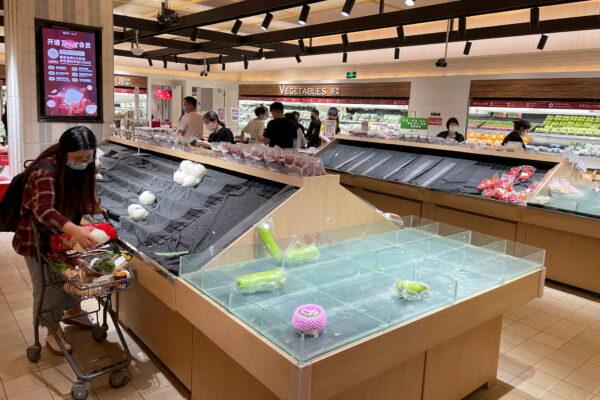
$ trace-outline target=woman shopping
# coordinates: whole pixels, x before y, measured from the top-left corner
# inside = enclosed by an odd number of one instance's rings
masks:
[[[44,283],[42,266],[38,261],[33,226],[36,221],[43,230],[55,233],[62,232],[69,234],[85,249],[95,246],[96,242],[90,234],[91,229],[79,225],[83,215],[99,213],[100,208],[96,193],[95,167],[96,139],[92,131],[86,127],[78,126],[69,129],[63,133],[58,142],[40,154],[35,161],[28,166],[25,173],[27,174],[19,223],[13,241],[13,246],[16,252],[24,257],[30,274],[33,288],[33,300],[34,322],[36,318],[35,312],[43,301],[44,318],[49,322],[46,344],[56,353],[61,353],[56,340],[61,339],[67,344],[59,322],[81,327],[85,329],[92,329],[94,325],[88,314],[83,316],[78,300],[54,288],[48,287],[44,290]]]

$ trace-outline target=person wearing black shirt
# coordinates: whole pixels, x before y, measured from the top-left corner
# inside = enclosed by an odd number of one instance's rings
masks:
[[[225,142],[234,143],[234,136],[231,130],[225,126],[225,125],[219,118],[217,113],[213,111],[209,111],[203,115],[203,119],[205,124],[205,129],[212,133],[210,133],[208,140],[209,143],[218,142]]]
[[[460,143],[465,141],[465,136],[458,132],[459,123],[456,117],[452,117],[448,119],[446,124],[447,130],[439,133],[437,136],[438,138],[449,139],[454,139],[455,141]]]
[[[306,133],[306,130],[304,126],[300,123],[300,113],[297,111],[293,111],[292,113],[296,122],[301,130],[303,135],[307,134]]]
[[[510,142],[516,142],[521,143],[522,148],[526,150],[526,146],[524,142],[523,137],[528,135],[529,131],[531,127],[530,123],[527,120],[522,119],[514,121],[514,130],[506,136],[502,142],[502,146],[506,146]]]
[[[309,125],[308,129],[306,133],[307,145],[309,147],[317,147],[321,146],[321,140],[320,136],[321,126],[321,121],[319,118],[319,112],[316,108],[311,111],[311,121]]]
[[[290,148],[294,148],[294,140],[297,139],[297,126],[289,119],[285,118],[284,111],[284,105],[280,102],[275,102],[271,104],[270,109],[273,119],[268,123],[263,135],[263,136],[270,147]]]

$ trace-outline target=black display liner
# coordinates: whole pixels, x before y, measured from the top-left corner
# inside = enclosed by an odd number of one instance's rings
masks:
[[[557,164],[555,163],[477,154],[470,154],[447,150],[430,149],[415,147],[353,142],[340,142],[320,156],[325,166],[329,170],[407,184],[439,191],[461,193],[480,196],[477,187],[482,179],[488,179],[496,175],[500,177],[512,167],[523,165],[530,165],[536,168],[536,172],[530,182],[514,184],[517,191],[526,189],[532,182],[541,181],[546,173]]]
[[[151,152],[138,154],[136,150],[115,144],[102,144],[101,149],[106,153],[101,159],[102,166],[100,172],[104,177],[98,184],[98,194],[113,223],[117,228],[121,239],[175,274],[179,273],[179,257],[161,257],[154,253],[186,251],[197,253],[225,248],[295,192],[296,188],[208,166],[206,175],[196,188],[187,188],[173,182],[173,175],[182,160]],[[155,205],[145,207],[149,213],[147,220],[136,222],[129,218],[127,209],[130,204],[139,203],[138,195],[146,190],[153,192],[158,200]]]

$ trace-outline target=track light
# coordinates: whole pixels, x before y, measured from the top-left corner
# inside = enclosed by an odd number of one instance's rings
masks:
[[[219,64],[223,64],[223,56],[220,54],[219,53],[218,60]]]
[[[195,42],[197,40],[198,34],[199,33],[197,28],[193,28],[193,30],[190,38],[191,40],[191,41]]]
[[[185,71],[189,71],[189,65],[186,63],[184,67],[185,67]]]
[[[138,34],[139,34],[138,30],[135,30],[135,45],[133,42],[131,50],[132,54],[139,57],[140,56],[144,53],[145,50],[141,47],[140,47]]]
[[[299,39],[298,42],[301,52],[304,53],[305,51],[305,44],[303,39]]]
[[[258,52],[258,58],[261,60],[265,60],[266,58],[264,54],[264,52],[263,48],[260,48]]]
[[[267,31],[271,22],[273,18],[273,15],[269,12],[267,12],[261,25],[261,29],[264,31]]]
[[[231,30],[231,32],[233,35],[237,35],[242,25],[242,21],[238,19],[237,19],[234,24]]]
[[[459,29],[458,27],[459,34],[459,38],[465,38],[466,34],[467,26],[467,20],[465,16],[461,16],[460,18],[459,16]]]
[[[224,63],[222,63],[222,71],[225,71],[226,69],[226,64]]]
[[[544,34],[542,34],[538,43],[537,48],[539,50],[544,50],[545,47],[548,39],[548,36]]]
[[[302,61],[300,56],[299,55],[295,55],[295,56],[297,63],[301,63]]]
[[[179,63],[179,60],[177,55],[174,55],[174,59],[175,63]]]
[[[400,48],[398,47],[396,47],[394,51],[394,58],[395,60],[399,60],[400,56]]]
[[[151,68],[153,66],[153,62],[151,58],[148,58],[148,63]]]
[[[343,63],[347,63],[348,56],[347,52],[344,52],[343,54],[342,61]]]
[[[168,63],[166,59],[167,58],[163,58],[163,68],[164,68],[166,69],[168,65]]]
[[[471,50],[472,44],[472,42],[468,41],[465,44],[464,50],[463,53],[465,55],[469,55]]]
[[[211,66],[211,64],[206,64],[206,72],[210,72]]]
[[[405,34],[403,25],[399,25],[397,28],[397,34],[400,44],[403,44],[405,40]]]
[[[405,0],[405,5],[411,7],[415,5],[416,4],[416,0]]]
[[[243,56],[244,69],[247,70],[249,66],[249,63],[246,55]]]
[[[307,4],[306,4],[302,6],[301,12],[299,17],[298,22],[301,25],[305,25],[307,22],[310,10],[310,6]]]
[[[350,46],[349,45],[348,35],[345,33],[341,35],[342,42],[344,47],[346,48]]]
[[[530,10],[530,20],[531,28],[532,32],[538,32],[540,27],[540,11],[538,7],[532,7]]]
[[[346,0],[342,9],[341,14],[342,16],[347,17],[351,14],[353,8],[355,3],[355,0]]]

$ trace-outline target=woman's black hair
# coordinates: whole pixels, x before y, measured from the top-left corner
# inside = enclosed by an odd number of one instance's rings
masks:
[[[225,123],[220,120],[218,114],[214,111],[208,111],[210,112],[206,112],[203,116],[204,121],[207,122],[205,121],[215,122],[222,127],[226,127]]]
[[[34,169],[36,162],[49,157],[55,157],[57,166],[55,181],[55,188],[56,196],[55,207],[66,216],[77,214],[93,214],[99,212],[99,206],[96,194],[96,168],[95,164],[97,143],[94,133],[88,128],[84,126],[77,126],[68,129],[61,136],[58,143],[50,147],[40,154],[30,167]],[[76,171],[66,166],[68,153],[82,150],[93,150],[93,158],[84,171]]]
[[[519,131],[522,129],[531,129],[531,125],[528,120],[520,119],[518,120],[513,121],[514,129],[515,131]]]
[[[448,119],[446,125],[447,129],[449,129],[449,126],[452,124],[459,125],[459,122],[457,118],[453,117],[452,117]]]
[[[265,106],[259,105],[261,106],[256,107],[254,111],[254,112],[256,116],[257,117],[268,112],[267,108]]]
[[[285,118],[289,119],[293,121],[297,121],[296,120],[295,116],[293,112],[288,112],[284,114]]]

